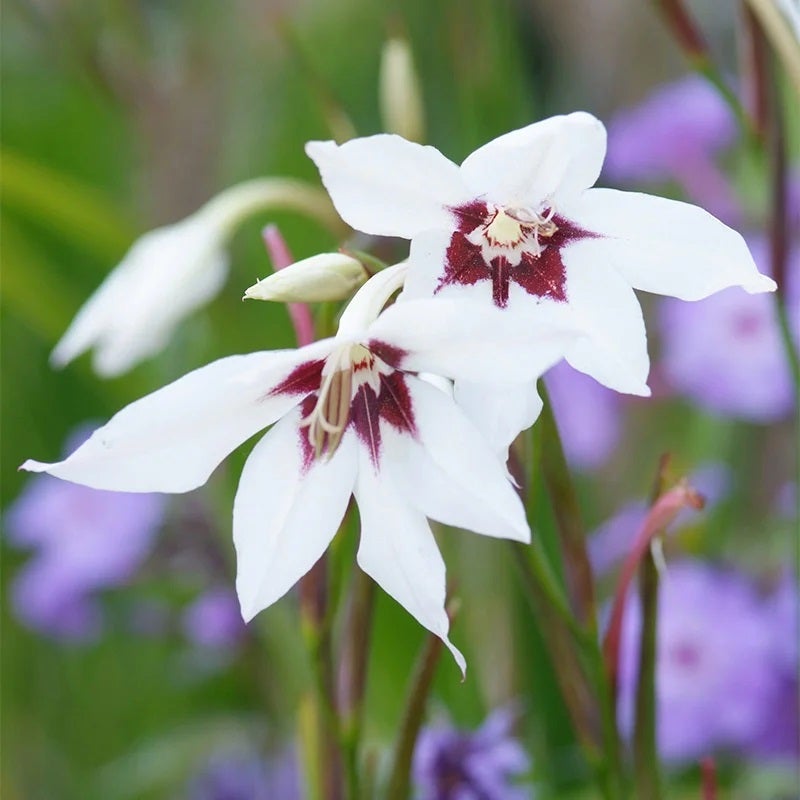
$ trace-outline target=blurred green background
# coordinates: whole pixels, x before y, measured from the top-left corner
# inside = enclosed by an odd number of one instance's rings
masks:
[[[291,175],[317,182],[316,170],[302,151],[306,140],[330,137],[325,116],[333,106],[346,110],[361,135],[379,132],[378,71],[382,46],[390,34],[408,37],[423,89],[429,141],[457,161],[491,137],[541,117],[581,108],[604,119],[685,68],[654,8],[637,0],[298,0],[183,0],[8,0],[2,14],[2,358],[3,506],[15,499],[28,477],[15,469],[27,457],[55,460],[68,433],[80,422],[105,419],[127,402],[218,356],[294,344],[284,308],[240,301],[243,290],[270,270],[259,232],[265,221],[277,221],[297,259],[336,246],[324,229],[294,214],[263,214],[240,229],[233,243],[231,277],[219,297],[183,324],[165,352],[122,378],[104,382],[92,374],[87,357],[59,372],[48,367],[48,354],[74,314],[139,232],[180,219],[225,186],[258,175]],[[175,797],[194,759],[214,742],[243,737],[271,743],[291,735],[308,671],[290,598],[258,617],[255,636],[232,666],[199,671],[179,633],[135,637],[125,625],[112,625],[100,641],[87,647],[56,644],[25,630],[11,617],[3,591],[1,795],[9,800],[100,800]],[[465,602],[455,633],[472,666],[464,685],[449,660],[441,662],[433,703],[460,724],[477,725],[489,708],[515,697],[537,712],[526,716],[526,741],[538,773],[555,797],[582,786],[585,776],[539,635],[532,627],[504,549],[478,537],[445,531],[440,542]],[[627,449],[580,486],[588,523],[596,525],[626,499],[646,495],[659,453],[671,449],[684,472],[709,458],[728,461],[737,472],[734,497],[705,522],[707,531],[687,533],[687,547],[698,552],[724,552],[755,567],[772,568],[791,553],[788,523],[766,523],[764,510],[777,477],[789,475],[792,449],[784,427],[765,428],[716,420],[679,402],[634,405],[627,411]],[[378,607],[368,695],[368,742],[383,747],[397,726],[407,677],[423,637],[412,619],[382,596]],[[191,574],[192,536],[161,544],[133,588],[110,593],[110,619],[122,621],[134,600],[179,606],[198,584]],[[172,500],[171,517],[179,520],[193,501],[205,509],[233,580],[229,509],[248,444],[217,471],[206,490]],[[724,4],[708,1],[695,6],[722,64],[733,66],[735,54],[734,16]],[[26,556],[4,547],[2,563],[3,586]],[[340,545],[341,564],[348,564],[355,538],[352,530]],[[539,524],[553,527],[545,509]],[[690,774],[686,796],[697,790]]]

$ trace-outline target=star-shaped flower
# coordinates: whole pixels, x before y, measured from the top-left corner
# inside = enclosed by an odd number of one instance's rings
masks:
[[[418,376],[419,372],[472,380],[530,380],[555,362],[570,332],[539,329],[534,347],[528,330],[489,318],[498,312],[459,301],[426,300],[397,304],[378,316],[385,302],[402,285],[405,264],[380,272],[359,290],[342,316],[337,336],[291,351],[262,352],[220,359],[125,407],[66,460],[51,465],[29,460],[22,467],[98,488],[138,492],[186,492],[203,484],[225,455],[259,431],[276,423],[253,449],[245,465],[234,504],[233,534],[238,556],[237,591],[246,620],[279,599],[322,555],[340,524],[353,493],[362,517],[358,564],[427,628],[447,642],[463,670],[463,657],[448,641],[448,621],[444,609],[445,567],[425,517],[492,536],[528,542],[530,534],[522,505],[497,457],[449,394]]]
[[[506,134],[477,149],[458,167],[435,149],[385,134],[352,140],[340,146],[332,142],[312,142],[306,145],[341,216],[354,228],[372,234],[412,239],[404,298],[431,296],[471,298],[532,320],[543,311],[570,318],[587,336],[574,340],[565,354],[570,364],[616,390],[647,396],[648,353],[641,310],[633,288],[695,301],[730,286],[741,286],[752,293],[774,290],[775,282],[759,273],[741,236],[698,207],[653,196],[592,187],[600,174],[606,147],[605,129],[599,121],[585,112],[551,118]]]

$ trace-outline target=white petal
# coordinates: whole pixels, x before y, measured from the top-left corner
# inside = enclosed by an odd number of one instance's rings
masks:
[[[556,116],[500,136],[472,153],[463,163],[461,169],[464,180],[474,193],[496,203],[537,209],[552,204],[557,207],[576,198],[581,192],[594,184],[600,173],[606,149],[606,132],[601,122],[588,113],[577,112],[563,116]]]
[[[338,529],[353,491],[357,469],[357,447],[354,435],[346,434],[330,461],[316,460],[305,470],[299,430],[300,410],[296,409],[281,420],[258,443],[248,458],[243,471],[234,503],[233,534],[237,555],[237,591],[245,620],[249,619],[284,595],[320,558]]]
[[[383,473],[396,484],[407,501],[431,518],[441,522],[490,536],[525,542],[530,542],[530,532],[522,503],[506,475],[504,464],[461,410],[447,395],[424,382],[408,376],[406,382],[409,389],[417,432],[416,438],[395,432],[387,426],[383,431],[386,453],[381,466]]]
[[[99,374],[108,377],[120,374],[163,348],[177,323],[194,310],[207,302],[218,293],[227,275],[227,258],[222,248],[224,231],[218,226],[210,224],[205,215],[198,213],[176,224],[151,231],[137,240],[120,263],[84,305],[52,353],[51,360],[54,365],[63,366],[91,347],[96,347],[94,366]]]
[[[332,142],[308,142],[306,152],[318,167],[324,184],[342,218],[355,229],[371,234],[411,238],[420,231],[440,227],[452,228],[454,220],[446,207],[462,204],[470,199],[461,179],[458,167],[434,148],[409,142],[396,135],[381,134],[349,141],[340,146]]]
[[[37,472],[46,472],[61,478],[100,489],[139,492],[185,492],[202,485],[225,456],[247,439],[283,415],[301,400],[302,396],[287,394],[270,395],[271,389],[290,374],[297,365],[323,357],[331,349],[331,339],[296,351],[263,352],[220,359],[125,407],[65,460],[54,464],[27,461],[21,468]]]
[[[650,195],[606,189],[592,189],[563,212],[585,229],[603,235],[593,240],[595,258],[614,267],[634,288],[696,301],[730,286],[741,286],[752,294],[776,289],[772,279],[759,273],[745,242],[739,234],[702,209],[689,204]]]
[[[467,668],[462,653],[448,640],[449,622],[445,609],[445,566],[425,516],[410,505],[382,474],[376,474],[366,453],[362,453],[355,493],[361,518],[361,537],[357,557],[358,565],[427,629],[442,639],[453,655],[463,674]]]
[[[433,297],[445,270],[445,255],[452,236],[452,230],[447,229],[425,231],[414,237],[411,242],[404,288],[398,299],[402,301]],[[455,290],[465,299],[479,298],[487,294],[483,286],[448,286],[448,290]]]
[[[535,317],[508,313],[488,303],[467,300],[449,299],[443,297],[398,303],[385,311],[368,330],[370,340],[388,344],[405,353],[395,365],[407,371],[435,373],[450,378],[474,381],[510,383],[532,381],[561,359],[582,331],[565,314],[552,314],[549,308],[542,308]],[[372,348],[380,354],[379,346]]]
[[[646,384],[649,368],[646,332],[640,304],[625,278],[597,257],[594,239],[584,239],[562,250],[567,278],[568,311],[587,334],[586,338],[576,339],[567,352],[566,359],[573,367],[592,376],[601,383],[617,391],[649,397],[650,391]]]
[[[543,406],[534,381],[523,384],[494,384],[457,381],[454,387],[454,394],[456,402],[494,448],[503,462],[507,459],[508,448],[520,432],[530,427],[537,419]]]

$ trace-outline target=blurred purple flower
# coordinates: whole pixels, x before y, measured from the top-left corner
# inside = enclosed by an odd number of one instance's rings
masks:
[[[787,570],[765,602],[765,610],[772,639],[773,664],[779,678],[761,729],[757,731],[747,748],[749,754],[763,760],[778,761],[800,759],[800,691],[798,685],[798,659],[800,648],[798,641],[800,618],[800,598],[796,577]]]
[[[702,301],[692,302],[666,299],[661,302],[662,370],[668,384],[707,410],[723,415],[758,422],[769,422],[784,418],[792,412],[794,396],[790,371],[782,342],[773,298],[762,295],[749,295],[737,288],[732,287]],[[796,341],[800,341],[800,309],[798,302],[800,275],[800,247],[795,247],[791,254],[787,278],[790,321]],[[758,240],[750,244],[754,257],[764,272],[768,262],[766,242]]]
[[[300,800],[303,796],[298,766],[294,754],[290,752],[269,760],[263,760],[252,754],[220,752],[212,756],[204,767],[191,779],[186,796],[188,800]]]
[[[102,615],[94,594],[99,590],[118,585],[128,580],[148,555],[163,518],[165,501],[162,495],[119,493],[95,490],[42,475],[29,481],[22,493],[4,516],[4,525],[8,541],[18,547],[33,549],[35,553],[21,569],[11,587],[15,613],[24,624],[43,633],[68,640],[90,639],[101,629]]]
[[[477,730],[469,732],[442,725],[429,727],[423,730],[416,745],[413,763],[413,778],[418,800],[523,800],[531,796],[530,788],[514,784],[516,780],[530,769],[530,760],[521,746],[512,736],[511,731],[516,715],[511,709],[500,709],[493,712]]]
[[[762,730],[770,712],[771,702],[779,688],[780,676],[775,664],[772,632],[763,605],[752,584],[746,577],[731,570],[718,569],[704,563],[688,561],[671,565],[661,583],[658,609],[656,682],[659,749],[664,760],[675,762],[693,761],[718,750],[742,750]],[[640,620],[638,599],[633,595],[626,610],[621,646],[618,714],[622,732],[629,737],[632,729]]]
[[[621,407],[619,394],[606,388],[589,376],[570,367],[565,360],[547,372],[545,380],[567,457],[572,466],[581,469],[594,469],[603,465],[611,455],[616,447],[621,433]]]
[[[604,173],[615,181],[638,182],[676,181],[681,184],[689,198],[729,223],[738,221],[741,211],[730,183],[714,162],[714,155],[732,144],[736,135],[735,122],[728,107],[714,88],[701,77],[691,76],[658,88],[637,107],[619,112],[608,125],[608,150]]]
[[[647,507],[644,501],[631,501],[623,506],[617,513],[602,524],[591,534],[588,544],[589,557],[595,573],[601,575],[611,569],[623,560],[632,547],[637,534],[643,523],[646,516]],[[706,504],[702,512],[687,507],[680,511],[669,527],[668,532],[676,532],[697,522],[701,515],[711,509],[728,495],[731,485],[731,471],[726,465],[719,463],[707,463],[697,468],[689,478],[689,483],[704,497]]]
[[[212,588],[201,595],[184,610],[182,625],[184,633],[189,640],[200,647],[220,649],[231,649],[240,644],[246,632],[246,628],[235,592],[225,588]]]

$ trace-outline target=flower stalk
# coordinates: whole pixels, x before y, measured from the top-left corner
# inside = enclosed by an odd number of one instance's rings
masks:
[[[443,641],[435,635],[428,635],[412,676],[404,715],[396,742],[386,796],[387,800],[405,800],[409,797],[411,768],[415,746],[423,722],[428,699],[439,660],[442,653]],[[451,624],[459,609],[459,602],[451,598],[447,604],[447,614]]]
[[[750,139],[758,138],[758,133],[754,128],[752,120],[746,111],[737,95],[728,84],[712,58],[708,45],[699,27],[682,0],[656,0],[669,29],[693,69],[713,84],[732,111],[741,128]]]
[[[543,442],[541,463],[545,482],[556,519],[562,546],[570,596],[578,621],[590,630],[596,630],[596,607],[593,576],[586,546],[586,539],[576,491],[569,470],[550,402],[542,382],[540,390],[543,396],[544,407],[538,424],[542,427]]]
[[[326,800],[340,800],[342,796],[342,764],[338,741],[339,728],[331,645],[331,633],[327,618],[327,558],[324,554],[317,563],[299,582],[300,609],[303,633],[311,660],[315,681],[313,718],[317,727],[313,740],[316,746],[315,760],[320,786],[320,797]]]
[[[599,790],[606,800],[612,800],[624,796],[625,780],[621,757],[614,702],[598,641],[594,618],[584,626],[575,617],[561,584],[552,567],[539,536],[535,536],[530,547],[514,546],[517,563],[532,610],[552,651],[556,675],[579,742],[589,763],[593,766]],[[556,457],[551,456],[551,466],[560,464],[559,497],[571,497],[575,505],[569,514],[562,513],[561,518],[580,523],[577,499],[563,452],[563,448],[555,422],[550,413],[551,425],[549,430],[538,424],[531,434],[530,464],[541,464],[544,472],[545,449],[548,445]],[[521,482],[527,489],[526,505],[528,517],[532,519],[534,470],[526,480]],[[521,470],[512,449],[512,472]]]
[[[353,800],[371,796],[362,785],[359,759],[369,656],[369,648],[375,597],[375,585],[369,576],[357,568],[353,576],[351,589],[352,605],[348,638],[349,656],[346,667],[342,705],[341,733],[347,796]]]
[[[657,744],[656,691],[657,632],[659,573],[651,544],[643,558],[640,569],[639,586],[642,626],[639,646],[638,681],[636,689],[633,746],[634,780],[637,796],[660,800],[662,795]],[[664,454],[660,460],[650,499],[651,506],[655,504],[664,492],[667,471],[670,461],[670,454]]]

